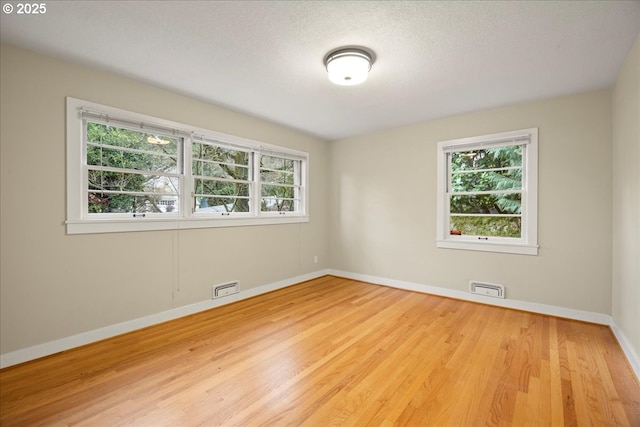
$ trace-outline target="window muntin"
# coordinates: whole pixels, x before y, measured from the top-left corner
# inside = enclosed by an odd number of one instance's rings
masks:
[[[282,214],[289,212],[299,212],[301,205],[301,194],[302,190],[301,183],[301,160],[285,158],[273,155],[267,155],[261,154],[259,167],[261,190],[260,209],[262,213],[275,212]]]
[[[438,159],[437,247],[528,254],[537,254],[537,128],[440,142],[438,146]]]
[[[116,214],[162,214],[179,212],[177,202],[180,192],[180,182],[178,150],[181,145],[181,138],[164,135],[152,134],[142,130],[135,130],[118,125],[86,119],[84,124],[86,143],[85,149],[87,204],[85,213],[89,215]]]
[[[199,228],[307,222],[307,170],[308,154],[301,151],[237,137],[72,98],[67,98],[67,234],[73,234]],[[267,209],[263,211],[261,207],[264,198]],[[260,171],[261,158],[263,162],[262,177]]]

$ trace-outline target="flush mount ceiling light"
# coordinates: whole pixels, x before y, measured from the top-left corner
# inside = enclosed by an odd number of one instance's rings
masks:
[[[170,143],[171,141],[164,139],[162,139],[156,136],[150,136],[147,138],[147,142],[151,144],[160,145],[166,145]]]
[[[350,86],[362,83],[367,79],[369,70],[374,61],[373,52],[360,48],[339,48],[326,55],[324,62],[328,73],[328,77],[330,81],[338,85]]]

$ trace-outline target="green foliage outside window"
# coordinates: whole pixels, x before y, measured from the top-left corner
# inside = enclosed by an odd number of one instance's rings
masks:
[[[249,170],[250,152],[230,149],[204,143],[192,143],[193,155],[192,172],[195,177],[196,210],[212,207],[220,208],[227,212],[249,212],[249,201],[250,185],[245,182],[236,181],[249,181]]]
[[[88,209],[89,213],[128,212],[126,213],[153,212],[163,212],[158,204],[164,195],[177,193],[178,180],[162,175],[162,173],[177,173],[177,155],[178,139],[163,136],[159,138],[152,134],[104,124],[87,122],[87,148],[86,158],[88,167]],[[136,172],[130,172],[107,170],[97,170],[91,166],[98,166],[116,169],[128,169]],[[149,143],[150,138],[161,143]],[[158,193],[157,195],[141,194],[135,193]]]
[[[467,235],[513,237],[520,238],[521,234],[522,193],[522,146],[517,145],[451,153],[451,170],[450,221],[452,229],[458,230]],[[459,216],[455,214],[470,214],[478,216]]]
[[[88,167],[88,213],[121,213],[172,212],[177,207],[179,178],[171,175],[179,173],[178,151],[180,147],[180,139],[101,123],[87,122],[86,160]],[[250,200],[254,178],[251,173],[253,157],[251,152],[222,146],[214,143],[193,141],[192,146],[192,167],[195,211],[207,210],[217,212],[250,212]],[[274,156],[255,154],[260,156],[258,173],[261,186],[261,211],[296,211],[300,161]]]
[[[295,211],[295,206],[296,162],[299,161],[272,156],[262,155],[260,159],[260,178],[262,183],[261,190],[261,211],[276,211],[280,212],[289,211]]]

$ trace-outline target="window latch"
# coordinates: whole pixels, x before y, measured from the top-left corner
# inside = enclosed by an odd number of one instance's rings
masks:
[[[144,214],[138,214],[134,213],[133,216],[135,218],[141,217],[143,218],[147,215],[143,213]]]

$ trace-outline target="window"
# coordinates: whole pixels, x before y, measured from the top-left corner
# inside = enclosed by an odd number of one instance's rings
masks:
[[[440,142],[438,148],[437,247],[473,250],[537,255],[537,128],[523,130]]]
[[[224,215],[243,213],[247,214],[251,213],[251,196],[252,175],[251,162],[252,152],[248,150],[235,149],[226,147],[218,141],[198,141],[192,143],[192,169],[194,193],[194,212],[201,213],[209,213],[214,212]]]
[[[308,154],[302,152],[201,129],[75,99],[67,98],[67,230],[68,234],[267,224],[308,221],[306,191]]]
[[[106,122],[102,119],[85,114],[84,121],[85,159],[85,168],[87,189],[86,206],[83,211],[87,213],[87,217],[108,217],[161,214],[179,214],[176,203],[179,197],[181,184],[179,153],[183,139],[160,133],[148,133],[148,130],[134,130],[122,124]]]
[[[302,190],[301,179],[302,161],[273,155],[261,155],[259,167],[260,172],[261,194],[261,212],[276,212],[281,215],[283,215],[288,212],[294,212],[299,210],[302,202]]]

